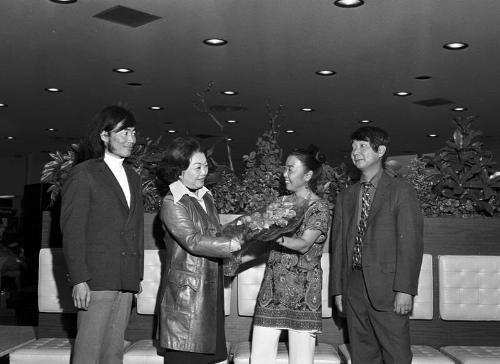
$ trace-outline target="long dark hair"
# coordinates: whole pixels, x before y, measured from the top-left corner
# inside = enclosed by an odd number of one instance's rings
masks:
[[[304,149],[296,149],[291,152],[288,156],[293,156],[300,160],[307,170],[313,172],[312,176],[308,183],[309,188],[315,193],[317,192],[317,185],[322,175],[323,171],[323,165],[326,161],[326,157],[316,146],[311,144],[308,148]]]
[[[76,157],[75,165],[76,164],[92,158],[99,158],[103,156],[105,151],[105,146],[101,138],[101,132],[109,132],[116,128],[117,125],[121,123],[119,130],[116,130],[117,132],[130,127],[135,127],[136,123],[136,120],[132,112],[121,106],[116,105],[112,105],[106,107],[94,116],[87,136],[82,139]]]
[[[156,185],[161,196],[165,195],[168,191],[169,185],[177,180],[183,171],[189,167],[191,157],[197,152],[201,152],[201,147],[199,143],[196,139],[189,137],[177,137],[167,147],[162,160],[156,170]]]

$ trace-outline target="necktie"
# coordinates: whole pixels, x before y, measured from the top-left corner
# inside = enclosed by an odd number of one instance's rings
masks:
[[[362,183],[361,194],[362,192],[361,203],[361,212],[359,222],[357,227],[357,231],[353,251],[353,259],[352,263],[353,269],[362,269],[362,253],[363,237],[365,233],[366,229],[367,221],[370,208],[370,191],[371,183],[367,182]]]

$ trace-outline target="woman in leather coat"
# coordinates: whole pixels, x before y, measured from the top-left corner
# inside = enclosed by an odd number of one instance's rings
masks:
[[[220,223],[212,195],[203,184],[208,171],[206,158],[197,141],[191,138],[177,138],[168,146],[163,160],[158,170],[158,181],[169,189],[163,200],[160,214],[165,232],[166,257],[160,297],[159,328],[160,346],[166,349],[165,362],[169,364],[206,363],[215,363],[226,360],[227,356],[224,329],[222,258],[229,257],[231,253],[240,249],[240,241],[217,235],[220,230]]]

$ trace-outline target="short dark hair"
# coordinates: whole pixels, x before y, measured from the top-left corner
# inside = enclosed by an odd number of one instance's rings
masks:
[[[118,124],[122,123],[118,131],[131,127],[135,127],[137,121],[131,111],[121,106],[116,105],[112,105],[106,107],[94,116],[87,136],[81,141],[77,156],[77,163],[92,158],[99,158],[103,156],[105,151],[105,146],[100,136],[103,131],[109,132],[116,128]]]
[[[386,152],[382,158],[382,162],[385,163],[388,154],[388,150],[390,142],[390,138],[388,134],[385,130],[378,127],[370,126],[365,126],[359,128],[352,133],[351,137],[351,141],[357,140],[360,141],[368,141],[372,149],[377,152],[380,145],[386,146]]]
[[[318,147],[314,145],[309,145],[309,147],[305,149],[301,149],[299,148],[292,151],[288,156],[293,156],[300,160],[307,170],[313,172],[312,176],[308,183],[309,188],[316,193],[317,191],[317,185],[323,173],[323,164],[325,163],[326,159],[325,155],[319,151]]]
[[[191,157],[197,152],[201,152],[201,147],[198,141],[191,137],[177,137],[167,146],[162,160],[158,166],[156,171],[157,187],[160,194],[165,195],[168,191],[169,185],[177,180],[182,172],[188,168],[190,163]]]

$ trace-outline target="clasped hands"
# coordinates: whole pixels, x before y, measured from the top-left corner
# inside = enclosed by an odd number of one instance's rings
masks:
[[[242,246],[242,245],[244,242],[241,235],[238,235],[238,236],[231,238],[229,245],[229,249],[231,253],[237,252],[237,251],[241,250]]]

